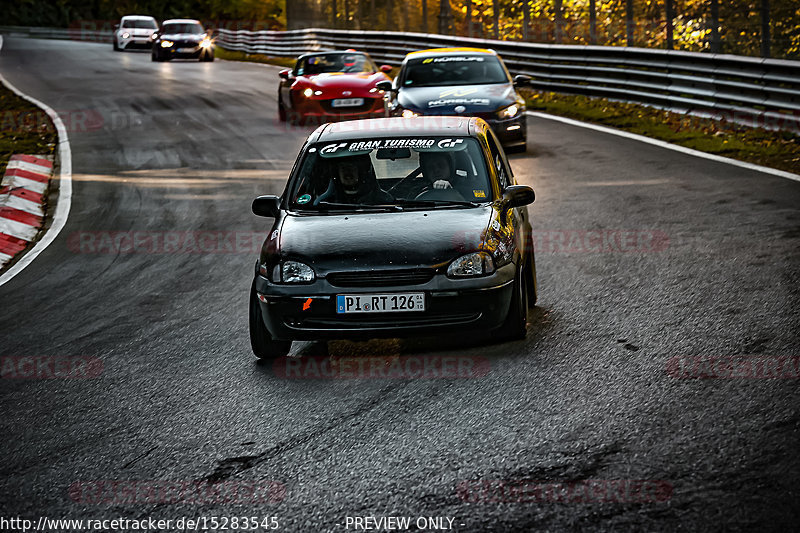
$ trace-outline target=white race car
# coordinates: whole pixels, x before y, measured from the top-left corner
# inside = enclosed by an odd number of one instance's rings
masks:
[[[122,17],[120,23],[114,26],[113,41],[113,47],[115,51],[120,51],[128,49],[152,49],[153,36],[158,30],[158,25],[155,19],[149,16],[132,15]]]

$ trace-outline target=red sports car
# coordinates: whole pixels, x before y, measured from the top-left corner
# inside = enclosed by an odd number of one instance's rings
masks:
[[[386,73],[392,70],[390,65],[382,65],[379,69],[368,54],[351,50],[305,54],[299,57],[294,68],[282,70],[279,74],[281,79],[278,97],[279,117],[281,121],[322,123],[327,121],[360,118],[375,118],[387,116],[382,93],[376,86],[379,81],[391,80]]]

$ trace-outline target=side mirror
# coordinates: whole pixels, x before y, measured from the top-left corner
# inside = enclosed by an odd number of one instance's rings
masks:
[[[387,92],[391,92],[393,89],[393,85],[391,81],[387,80],[382,80],[384,81],[381,81],[376,84],[376,88],[379,90]]]
[[[390,65],[384,64],[379,67],[380,71],[387,73],[391,72],[392,68]]]
[[[522,185],[513,185],[508,187],[507,187],[503,193],[503,199],[506,209],[528,205],[534,202],[535,198],[535,193],[531,187]]]
[[[280,212],[280,197],[273,195],[264,195],[256,198],[252,204],[252,210],[255,215],[264,217],[277,218]]]
[[[513,79],[513,85],[516,87],[526,85],[530,85],[532,81],[531,76],[525,75],[516,75]]]
[[[290,79],[291,71],[291,69],[282,69],[278,74],[281,79],[288,80]]]

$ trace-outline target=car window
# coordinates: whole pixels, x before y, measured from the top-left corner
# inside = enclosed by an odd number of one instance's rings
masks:
[[[485,54],[480,55],[444,56],[410,59],[406,64],[402,82],[402,87],[416,87],[454,85],[510,83],[508,74],[496,56]]]
[[[200,34],[205,32],[200,24],[190,23],[172,23],[170,24],[165,24],[162,29],[162,34]]]
[[[377,67],[368,57],[363,54],[357,53],[343,53],[341,54],[323,54],[307,56],[300,59],[295,68],[295,75],[313,75],[325,73],[335,73],[339,72],[356,73],[366,72],[367,73],[372,73],[377,71]]]
[[[339,142],[318,143],[309,147],[291,180],[288,190],[289,204],[294,209],[330,209],[334,207],[347,207],[347,204],[398,205],[414,208],[413,202],[435,201],[440,202],[482,203],[494,200],[483,150],[476,139],[468,137],[449,138],[437,137],[413,138],[369,138]]]
[[[147,29],[157,29],[156,21],[145,19],[134,19],[132,20],[127,20],[123,21],[122,26],[124,28]]]
[[[505,157],[492,131],[489,131],[487,137],[488,144],[492,160],[492,166],[495,168],[501,188],[504,189],[513,183],[513,176],[508,165]]]

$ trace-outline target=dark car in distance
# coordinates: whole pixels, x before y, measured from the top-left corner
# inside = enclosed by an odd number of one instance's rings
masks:
[[[453,115],[476,116],[487,121],[505,148],[525,152],[527,137],[524,99],[516,92],[516,87],[530,82],[530,76],[518,75],[512,79],[501,58],[492,50],[476,48],[440,48],[411,52],[404,58],[398,75],[392,84],[384,82],[377,87],[390,95],[388,109],[390,116],[400,116],[409,118],[421,115]]]
[[[304,143],[282,196],[256,197],[251,208],[256,215],[275,218],[256,263],[249,303],[250,335],[253,351],[260,359],[286,355],[293,340],[310,340],[413,336],[465,330],[490,332],[499,340],[525,337],[528,306],[536,301],[537,287],[531,224],[526,206],[534,201],[533,189],[517,184],[498,139],[483,119],[464,117],[421,117],[412,119],[384,118],[326,124],[317,128]]]
[[[199,20],[189,19],[172,19],[164,21],[160,29],[153,39],[151,58],[154,62],[168,61],[174,59],[197,59],[201,61],[214,61],[214,44],[209,31],[205,30]]]

